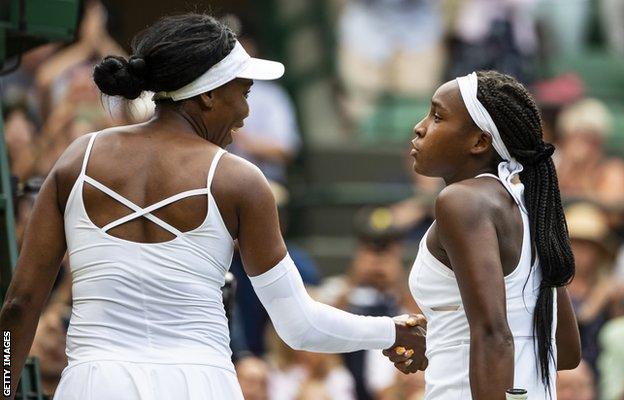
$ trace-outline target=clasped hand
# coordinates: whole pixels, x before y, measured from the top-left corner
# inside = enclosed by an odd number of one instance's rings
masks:
[[[383,350],[383,354],[393,362],[396,368],[405,374],[414,373],[419,370],[423,370],[427,367],[428,361],[425,356],[426,344],[426,326],[427,322],[425,318],[422,314],[413,314],[400,316],[394,318],[396,330],[396,338],[395,342],[390,348]]]

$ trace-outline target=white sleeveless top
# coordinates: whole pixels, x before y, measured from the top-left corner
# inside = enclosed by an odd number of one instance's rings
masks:
[[[409,286],[412,294],[428,321],[427,327],[426,352],[429,364],[425,371],[426,389],[425,400],[462,400],[471,399],[469,372],[470,332],[458,285],[453,271],[433,256],[425,245],[430,228],[420,242],[418,254],[409,276]],[[514,387],[526,389],[530,400],[545,399],[549,398],[538,372],[537,349],[534,345],[533,334],[533,314],[541,280],[541,272],[537,261],[531,266],[532,257],[529,219],[523,207],[519,207],[521,212],[523,227],[523,237],[521,255],[516,269],[504,278],[505,286],[508,323],[514,339],[515,362],[514,375]],[[552,398],[557,399],[554,385],[556,374],[554,363],[551,363],[551,388]],[[511,188],[516,191],[515,198],[523,199],[523,184],[517,183]],[[556,311],[553,317],[552,340],[554,353],[556,357],[555,333],[556,329]],[[482,174],[476,177],[488,176],[500,180],[495,174]],[[554,308],[556,310],[556,296]]]
[[[81,171],[69,196],[65,212],[64,223],[73,283],[73,308],[67,336],[67,353],[70,367],[83,362],[109,360],[174,364],[178,363],[212,365],[233,370],[230,357],[228,326],[223,304],[221,288],[232,258],[234,246],[233,241],[223,221],[210,190],[211,183],[219,160],[225,151],[220,149],[215,156],[209,170],[206,187],[182,192],[147,207],[140,207],[87,175],[87,164],[97,133],[91,136],[85,155]],[[156,210],[184,198],[203,195],[208,203],[207,215],[201,225],[191,231],[181,232],[152,214]],[[91,221],[85,209],[82,193],[85,182],[102,191],[132,210],[131,214],[100,228]],[[139,243],[111,236],[106,231],[126,222],[143,216],[175,235],[175,239],[159,243]]]

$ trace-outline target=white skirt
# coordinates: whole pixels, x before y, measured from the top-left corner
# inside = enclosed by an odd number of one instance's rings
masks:
[[[169,364],[141,363],[121,361],[90,361],[67,367],[64,371],[54,396],[54,400],[165,400],[205,399],[226,400],[244,400],[235,372],[231,370],[211,365],[195,364]]]

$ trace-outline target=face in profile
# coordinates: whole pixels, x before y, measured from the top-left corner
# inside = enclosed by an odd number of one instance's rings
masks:
[[[411,141],[412,149],[410,154],[413,158],[413,168],[416,173],[431,177],[441,177],[452,175],[454,170],[469,156],[473,137],[480,132],[472,121],[464,104],[456,81],[452,80],[439,87],[432,97],[429,113],[415,126],[414,131],[415,138]]]
[[[216,134],[218,131],[219,144],[223,146],[228,145],[232,143],[232,135],[235,135],[237,130],[243,127],[245,118],[249,115],[249,106],[247,101],[247,97],[253,84],[253,80],[237,78],[226,84],[211,91],[211,97],[212,109],[209,110],[211,121],[209,126],[213,126]]]
[[[369,286],[374,287],[382,291],[393,289],[402,277],[403,267],[402,263],[403,245],[397,242],[380,249],[362,244],[357,249],[351,268],[351,277],[356,285]]]

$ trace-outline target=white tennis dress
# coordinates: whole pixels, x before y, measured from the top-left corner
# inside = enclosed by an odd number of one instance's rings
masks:
[[[54,398],[59,400],[216,399],[243,399],[230,357],[228,325],[223,306],[221,288],[233,255],[233,241],[222,219],[210,189],[217,164],[224,151],[219,149],[210,167],[206,187],[182,192],[143,209],[86,174],[88,158],[97,134],[92,134],[85,154],[81,172],[69,196],[64,217],[66,236],[73,282],[73,308],[67,336],[68,365],[64,370]],[[182,232],[153,215],[153,211],[184,198],[205,195],[209,206],[206,218],[200,226],[190,231]],[[85,181],[135,211],[129,215],[100,228],[90,220],[85,210],[82,194]],[[139,243],[113,237],[106,231],[142,215],[175,235],[175,239],[160,243]]]
[[[418,254],[409,276],[409,285],[412,294],[428,321],[427,328],[426,355],[430,363],[425,371],[426,389],[425,400],[466,400],[472,398],[469,377],[470,332],[458,285],[453,271],[433,256],[427,248],[426,242],[429,230],[420,241]],[[514,387],[528,390],[528,400],[549,399],[547,393],[538,373],[536,349],[533,338],[533,314],[541,280],[541,273],[537,261],[531,266],[531,241],[528,214],[520,207],[523,226],[523,239],[520,259],[515,270],[504,277],[508,323],[514,339]],[[556,373],[555,365],[551,362],[550,375],[552,399],[556,399],[555,384]],[[523,200],[523,184],[514,184],[515,198]],[[553,317],[552,341],[555,357],[556,353],[555,333],[557,321],[555,311]],[[500,180],[498,176],[491,174],[482,174],[476,177],[488,176]],[[555,295],[554,311],[557,308]]]

